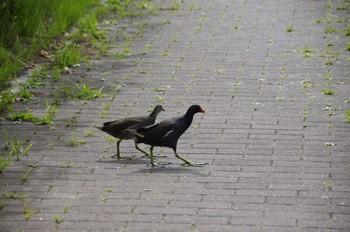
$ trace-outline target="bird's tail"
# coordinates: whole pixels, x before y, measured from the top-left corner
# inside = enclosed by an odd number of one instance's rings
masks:
[[[136,136],[137,137],[142,138],[146,137],[144,135],[138,132],[136,131],[138,130],[132,129],[127,129],[124,131],[129,132]]]
[[[101,126],[96,126],[94,127],[102,131],[103,131],[103,128],[105,127]]]

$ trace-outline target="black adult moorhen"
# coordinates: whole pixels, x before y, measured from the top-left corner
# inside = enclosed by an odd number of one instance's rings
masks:
[[[151,114],[147,116],[134,116],[122,118],[114,121],[104,123],[102,127],[96,127],[114,137],[119,139],[117,142],[117,154],[112,156],[100,157],[101,158],[111,158],[116,157],[120,160],[120,143],[124,140],[128,140],[132,139],[136,136],[128,130],[136,130],[140,128],[146,127],[154,124],[157,116],[161,111],[165,111],[161,105],[156,105]],[[147,152],[138,147],[137,143],[135,143],[135,148],[143,153],[147,156],[150,156]]]
[[[183,165],[196,166],[204,165],[209,163],[193,163],[178,154],[176,150],[178,140],[183,133],[188,129],[192,122],[194,115],[199,112],[201,113],[205,113],[202,107],[198,105],[191,105],[184,116],[176,117],[162,121],[159,123],[151,126],[138,129],[133,131],[135,135],[135,143],[142,143],[150,145],[150,161],[149,165],[163,167],[162,164],[154,161],[153,150],[155,146],[172,148],[174,152],[176,157],[184,161]]]

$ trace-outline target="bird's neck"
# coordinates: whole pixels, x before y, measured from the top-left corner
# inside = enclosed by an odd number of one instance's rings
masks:
[[[156,118],[158,114],[158,112],[157,111],[153,111],[149,116],[151,118]]]
[[[191,125],[194,115],[192,112],[187,111],[185,115],[184,114],[184,119],[185,117],[187,122],[188,121]]]

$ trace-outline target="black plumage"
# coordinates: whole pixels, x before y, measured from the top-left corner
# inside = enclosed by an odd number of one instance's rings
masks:
[[[129,130],[136,130],[140,128],[146,127],[154,124],[157,116],[161,111],[165,111],[161,105],[156,105],[151,114],[147,116],[135,116],[125,117],[117,120],[104,123],[102,127],[96,127],[114,137],[119,139],[117,143],[117,154],[112,156],[106,157],[100,157],[103,158],[112,158],[116,156],[120,160],[120,145],[121,141],[133,139],[135,135]],[[138,147],[135,142],[135,148],[143,153],[148,156],[149,154]]]
[[[135,135],[135,142],[147,144],[151,146],[150,151],[150,164],[153,166],[160,166],[159,163],[155,163],[153,157],[153,149],[155,146],[172,148],[175,154],[175,156],[185,162],[184,164],[193,166],[202,165],[208,163],[193,163],[181,156],[177,152],[177,144],[178,140],[184,132],[188,129],[192,122],[193,118],[196,113],[205,113],[202,107],[198,105],[191,105],[188,109],[185,115],[164,120],[157,124],[148,127],[140,128],[134,131]]]

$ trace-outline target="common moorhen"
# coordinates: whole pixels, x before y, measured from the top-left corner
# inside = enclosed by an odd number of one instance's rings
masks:
[[[134,139],[136,144],[141,143],[150,145],[150,161],[149,165],[155,166],[162,167],[161,163],[155,162],[153,154],[153,149],[155,146],[172,148],[174,152],[176,157],[184,161],[183,165],[198,166],[207,164],[209,163],[193,163],[178,154],[176,149],[178,140],[183,133],[188,129],[192,122],[194,115],[199,112],[201,113],[205,113],[202,107],[198,105],[191,105],[184,116],[171,118],[154,125],[142,128],[135,130],[131,130],[135,135]]]
[[[117,120],[104,123],[102,127],[96,127],[99,129],[118,139],[117,144],[117,154],[112,156],[100,157],[101,158],[111,158],[116,157],[120,160],[120,143],[124,140],[128,140],[132,139],[136,136],[128,130],[136,130],[140,128],[146,127],[154,124],[157,116],[161,111],[165,111],[161,105],[156,105],[151,114],[147,116],[137,116],[125,117]],[[135,143],[135,148],[143,153],[147,156],[150,156],[147,152],[138,147],[137,143]]]

